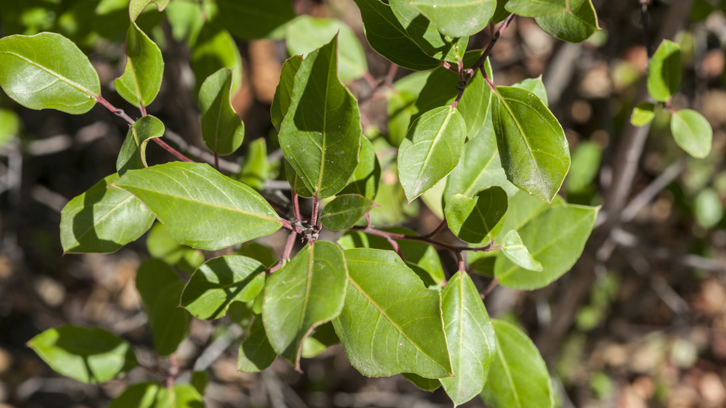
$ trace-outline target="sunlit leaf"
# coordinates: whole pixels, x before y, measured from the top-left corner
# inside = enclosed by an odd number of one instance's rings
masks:
[[[684,109],[679,111],[674,112],[671,118],[671,131],[676,142],[680,147],[692,156],[696,158],[705,158],[710,152],[712,147],[713,131],[708,121],[699,113],[693,110],[688,109]]]
[[[637,105],[634,109],[631,116],[631,122],[634,126],[641,127],[646,125],[652,122],[655,117],[655,105],[648,102],[644,102]]]
[[[209,149],[221,155],[229,155],[238,149],[241,145],[245,135],[245,129],[244,124],[238,116],[231,105],[230,98],[233,76],[231,68],[222,68],[206,79],[200,88],[199,101],[201,112],[201,127],[203,139]]]
[[[475,1],[465,0],[413,0],[409,3],[417,8],[424,15],[429,18],[436,28],[444,35],[456,38],[474,35],[484,29],[489,23],[494,14],[496,7],[496,0],[479,0]]]
[[[280,131],[280,127],[284,118],[288,111],[292,100],[292,93],[295,76],[298,71],[303,60],[301,56],[295,55],[286,60],[282,68],[279,82],[275,94],[271,108],[271,120],[276,130]]]
[[[648,68],[648,79],[647,83],[649,93],[656,101],[663,102],[669,101],[678,90],[680,86],[682,73],[681,62],[681,52],[678,44],[668,40],[664,40],[658,48],[650,61]]]
[[[325,206],[320,217],[323,226],[328,229],[335,231],[344,230],[352,227],[367,213],[376,205],[373,201],[360,195],[354,194],[348,194],[344,195],[339,195]]]
[[[127,101],[136,106],[149,106],[156,97],[160,89],[164,71],[164,61],[160,49],[133,21],[129,28],[126,39],[126,64],[124,74],[114,81],[114,86],[119,94]]]
[[[496,234],[497,227],[507,211],[508,199],[506,192],[500,187],[494,186],[481,190],[472,198],[459,194],[449,197],[445,210],[446,219],[451,230],[457,237],[466,242],[474,244],[482,243],[492,236]]]
[[[591,37],[596,31],[600,29],[596,12],[591,0],[568,0],[567,9],[558,13],[537,17],[535,20],[542,29],[549,34],[561,40],[573,43],[580,43]]]
[[[543,269],[542,264],[535,260],[529,252],[527,248],[523,243],[521,238],[516,230],[512,230],[507,233],[502,242],[502,253],[511,261],[518,266],[531,271],[542,271]]]
[[[150,115],[139,118],[130,128],[118,155],[116,165],[116,169],[121,176],[131,169],[140,169],[148,166],[146,159],[146,147],[151,139],[162,137],[165,131],[164,124],[158,119]]]

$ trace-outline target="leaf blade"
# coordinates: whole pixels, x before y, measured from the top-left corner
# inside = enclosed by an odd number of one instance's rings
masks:
[[[203,140],[209,149],[218,154],[223,156],[231,154],[239,148],[244,140],[245,132],[244,124],[232,107],[230,99],[233,77],[232,69],[224,67],[204,80],[198,96],[202,115],[201,124]]]

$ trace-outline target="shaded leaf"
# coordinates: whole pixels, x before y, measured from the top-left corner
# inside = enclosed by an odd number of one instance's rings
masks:
[[[674,112],[671,118],[671,131],[676,142],[682,149],[695,158],[705,158],[710,152],[712,147],[713,131],[708,121],[699,113],[693,110],[688,109],[684,109],[679,111]]]
[[[508,198],[506,193],[501,187],[495,186],[481,190],[472,198],[459,194],[449,197],[445,211],[446,218],[450,229],[457,237],[466,242],[476,244],[486,241],[490,235],[496,235],[496,227],[505,215],[508,205]]]
[[[269,177],[270,169],[270,165],[267,158],[266,138],[260,137],[249,143],[247,147],[247,151],[243,160],[240,173],[237,175],[237,179],[258,191],[263,191],[265,187],[265,183]]]
[[[600,29],[596,12],[591,0],[568,0],[567,9],[558,13],[539,17],[535,19],[539,26],[547,33],[561,40],[573,43],[580,43],[591,37],[593,33]]]
[[[303,60],[301,56],[295,55],[286,60],[282,67],[280,78],[271,107],[271,120],[274,127],[279,132],[283,120],[289,109],[291,103],[294,81],[295,76],[301,65]]]
[[[415,374],[409,373],[402,373],[403,377],[407,379],[417,387],[425,391],[432,392],[441,387],[441,381],[438,379],[431,379],[422,377]]]
[[[125,70],[122,76],[114,80],[114,86],[119,94],[127,101],[135,106],[149,106],[156,97],[160,89],[164,71],[164,61],[160,49],[133,21],[128,30],[126,40],[126,63]]]
[[[499,236],[496,237],[495,244],[500,246],[504,237],[509,231],[514,230],[518,231],[526,225],[533,219],[542,213],[554,207],[560,206],[564,204],[564,200],[560,197],[556,196],[551,205],[536,199],[522,191],[518,191],[515,195],[509,197],[509,201],[507,213]]]
[[[417,8],[424,15],[430,19],[439,32],[447,36],[456,38],[474,35],[484,29],[489,23],[494,14],[496,7],[496,0],[479,0],[475,1],[465,0],[413,0],[409,3]]]
[[[200,88],[199,101],[201,112],[201,127],[203,139],[207,147],[220,155],[229,155],[240,147],[243,141],[245,133],[244,124],[232,107],[230,100],[230,94],[232,85],[233,75],[231,68],[222,68],[206,79]]]
[[[376,197],[381,176],[381,166],[372,144],[367,137],[361,137],[361,147],[359,160],[360,162],[358,166],[348,182],[348,185],[337,194],[358,194],[371,200]]]
[[[647,102],[643,102],[636,106],[633,111],[630,119],[633,126],[640,127],[644,126],[652,122],[655,117],[655,105],[651,103]]]
[[[240,249],[236,253],[256,260],[267,268],[270,268],[277,264],[277,257],[272,248],[261,244],[255,241],[250,241],[241,245]]]
[[[219,14],[224,25],[229,30],[235,35],[245,39],[255,39],[267,37],[277,28],[285,24],[289,21],[295,18],[295,12],[289,0],[271,0],[263,2],[256,0],[218,0]]]
[[[198,392],[199,394],[203,394],[207,385],[209,380],[206,371],[195,371],[192,376],[190,383]]]
[[[165,131],[164,124],[158,119],[150,115],[148,115],[139,119],[130,127],[117,158],[116,167],[119,175],[123,175],[127,171],[131,169],[140,169],[148,166],[146,159],[146,148],[150,139],[162,137]]]
[[[372,200],[356,194],[348,194],[346,195],[339,195],[325,206],[320,217],[323,226],[328,229],[334,231],[344,230],[352,227],[369,211],[376,205]]]
[[[579,143],[577,147],[572,154],[572,161],[571,170],[567,177],[567,191],[576,193],[585,191],[593,182],[597,176],[600,169],[600,164],[603,153],[601,147],[594,143],[589,141],[584,141]]]
[[[554,14],[561,12],[567,9],[569,0],[508,0],[508,1],[505,7],[507,11],[523,17],[536,17]]]
[[[190,273],[194,272],[204,261],[204,255],[199,251],[189,247],[180,245],[174,241],[172,237],[161,223],[157,223],[151,229],[147,237],[146,243],[149,254],[153,257],[162,260],[172,266],[177,266],[183,271]]]
[[[233,73],[232,86],[233,95],[240,87],[242,80],[242,66],[241,57],[237,46],[229,32],[220,28],[212,21],[204,24],[196,37],[190,40],[191,46],[191,51],[190,64],[196,79],[194,93],[198,95],[204,80],[218,71],[223,68],[231,68]]]
[[[647,82],[649,94],[657,101],[662,102],[669,101],[678,90],[681,82],[681,53],[679,45],[668,40],[664,40],[658,48],[650,61],[648,68],[648,78]]]
[[[304,340],[302,350],[302,358],[313,358],[319,355],[328,348],[336,344],[340,344],[340,341],[336,334],[333,326],[331,322],[328,322],[316,328],[311,335]]]
[[[393,90],[387,94],[388,100],[388,141],[394,147],[398,147],[406,135],[413,114],[417,112],[418,108],[416,106],[418,96],[424,87],[431,72],[419,72],[406,76],[393,84]]]
[[[126,388],[123,393],[110,403],[109,408],[127,408],[131,407],[138,408],[159,408],[169,406],[170,402],[170,394],[167,388],[157,381],[144,382],[133,384]]]
[[[269,367],[276,359],[277,355],[268,340],[261,317],[256,317],[253,322],[249,333],[239,348],[237,367],[238,371],[246,373],[259,372]]]
[[[502,253],[511,261],[518,266],[531,271],[542,271],[543,269],[542,264],[535,260],[529,252],[527,248],[522,241],[521,237],[516,230],[512,230],[507,233],[502,242]]]
[[[722,204],[717,191],[711,188],[707,188],[699,192],[694,201],[694,214],[697,224],[706,229],[715,227],[723,218],[724,214],[724,208]]]
[[[160,12],[164,10],[169,4],[171,0],[131,0],[129,4],[129,15],[133,23],[145,9],[152,4],[155,5]]]
[[[203,398],[193,385],[189,384],[178,384],[173,387],[174,395],[171,407],[174,408],[204,408],[204,402]]]
[[[19,116],[13,111],[4,109],[0,109],[0,147],[3,147],[15,137],[18,136],[21,128],[21,121]]]
[[[286,160],[284,161],[285,173],[286,177],[292,189],[294,189],[299,196],[305,198],[310,198],[314,195],[310,191],[305,185],[301,177],[297,174],[295,170],[289,162]]]
[[[506,6],[509,0],[497,0],[497,3],[495,12],[491,22],[493,24],[498,24],[505,20],[512,12],[507,11]]]

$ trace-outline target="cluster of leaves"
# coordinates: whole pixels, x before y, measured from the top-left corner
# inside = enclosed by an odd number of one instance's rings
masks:
[[[552,407],[554,395],[545,363],[525,333],[515,326],[490,318],[469,273],[478,272],[509,288],[532,290],[546,286],[567,272],[580,256],[594,224],[598,208],[568,204],[557,195],[572,164],[564,130],[550,110],[542,79],[530,79],[513,86],[494,86],[487,56],[514,16],[533,17],[542,29],[562,41],[583,42],[599,28],[591,0],[389,0],[358,0],[369,46],[394,64],[416,71],[388,87],[389,131],[386,137],[369,137],[362,130],[359,103],[345,84],[369,75],[363,49],[351,29],[338,20],[296,16],[288,0],[173,2],[169,0],[130,0],[125,71],[113,84],[119,95],[140,110],[142,117],[135,121],[103,99],[97,73],[83,52],[69,39],[54,32],[0,38],[0,84],[9,97],[30,109],[52,109],[83,115],[99,102],[131,124],[113,173],[67,204],[62,213],[61,240],[66,253],[113,252],[150,231],[147,241],[151,257],[140,265],[136,281],[160,357],[172,355],[188,334],[191,317],[208,320],[228,317],[247,333],[239,350],[238,369],[245,372],[263,371],[279,355],[299,369],[301,357],[311,358],[340,341],[353,366],[366,376],[388,376],[400,373],[420,387],[431,391],[441,386],[458,406],[481,394],[494,407]],[[285,39],[291,57],[284,63],[270,115],[285,160],[281,169],[290,184],[294,216],[280,215],[260,193],[268,174],[264,139],[250,143],[241,174],[229,178],[206,164],[194,163],[161,141],[165,124],[145,112],[160,90],[164,68],[161,50],[139,24],[147,5],[165,11],[176,39],[188,43],[197,87],[203,141],[215,155],[230,155],[242,146],[245,130],[229,101],[241,81],[240,59],[232,37]],[[138,366],[131,344],[97,327],[66,326],[46,331],[29,342],[36,352],[58,372],[85,382],[103,383]],[[444,223],[430,236],[420,236],[402,227],[375,229],[370,221],[378,205],[397,211],[421,197],[433,208],[438,207]],[[111,406],[197,406],[205,387],[179,384],[168,390],[156,381],[131,386]],[[681,79],[672,43],[663,43],[650,66],[649,89],[656,100],[668,103]],[[705,148],[701,121],[689,110],[673,114],[674,136],[689,154],[702,155]],[[288,244],[279,263],[272,252],[252,240],[288,228]],[[153,140],[183,160],[149,167],[145,147]],[[459,259],[459,271],[447,280],[435,249],[451,250]],[[466,52],[469,37],[491,25],[493,37],[487,49]],[[218,250],[242,244],[236,254],[205,260],[200,250]],[[452,245],[432,239],[446,225],[464,244]],[[322,228],[345,232],[336,243],[317,240]],[[301,215],[297,197],[312,198],[313,211],[308,218]],[[380,184],[383,167],[396,170],[397,183]],[[307,245],[290,259],[297,234],[306,237]],[[172,268],[192,273],[185,283]],[[383,157],[393,148],[395,157]]]

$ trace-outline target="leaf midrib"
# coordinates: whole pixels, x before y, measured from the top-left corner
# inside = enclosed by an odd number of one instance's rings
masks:
[[[29,64],[34,66],[40,69],[64,82],[82,92],[94,98],[98,96],[96,95],[84,87],[67,78],[56,72],[30,60],[27,58],[15,52],[9,51],[2,51],[0,54],[8,54],[16,57],[25,61]]]

